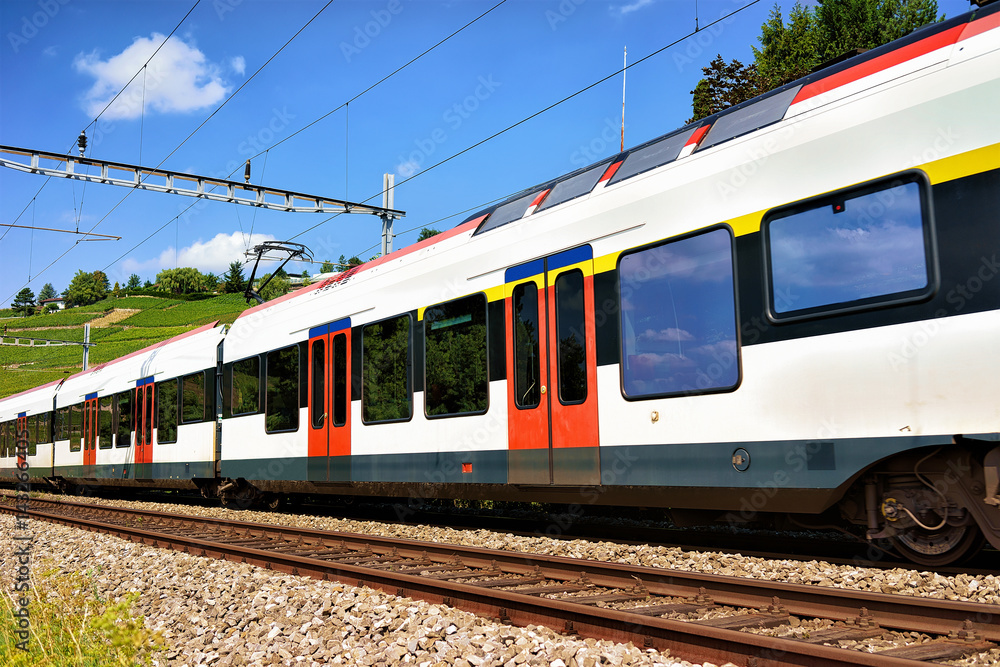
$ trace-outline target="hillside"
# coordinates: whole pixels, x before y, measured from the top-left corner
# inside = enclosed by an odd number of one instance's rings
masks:
[[[133,352],[216,320],[230,325],[242,311],[248,307],[241,294],[233,294],[193,300],[145,296],[111,297],[89,306],[29,317],[14,317],[11,309],[0,309],[0,398],[70,375],[82,369],[83,348],[79,345],[41,346],[14,345],[17,337],[80,342],[84,341],[84,323],[91,324],[91,342],[96,343],[90,350],[89,363],[93,366]]]

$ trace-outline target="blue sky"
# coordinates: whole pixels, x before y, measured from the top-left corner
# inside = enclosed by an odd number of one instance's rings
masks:
[[[201,0],[141,76],[92,126],[92,121],[192,7],[194,0],[147,2],[68,0],[3,0],[0,9],[0,144],[62,153],[70,149],[81,130],[87,128],[90,157],[218,177],[242,178],[244,161],[253,156],[252,183],[352,201],[364,201],[381,191],[382,173],[394,172],[398,183],[620,69],[625,46],[631,63],[689,34],[695,28],[695,0],[510,0],[341,110],[289,139],[293,133],[338,107],[496,4],[500,0],[335,0],[251,81],[251,76],[325,5],[317,0]],[[0,222],[89,231],[123,237],[118,241],[81,240],[72,234],[0,228],[0,298],[5,306],[26,283],[36,293],[49,281],[61,293],[77,270],[104,270],[113,284],[136,272],[145,282],[165,268],[191,266],[220,275],[249,246],[266,239],[294,239],[310,247],[317,261],[356,254],[367,260],[378,252],[380,221],[373,215],[340,216],[306,232],[329,215],[275,212],[215,202],[201,202],[185,197],[137,190],[108,186],[52,178],[35,198],[46,177],[0,168]],[[421,226],[448,229],[489,202],[618,152],[622,80],[619,76],[396,188],[395,206],[407,214],[395,223],[397,249],[413,243]],[[748,62],[760,27],[774,3],[770,0],[697,0],[701,27],[743,6],[737,15],[689,38],[627,71],[626,148],[681,126],[690,115],[690,92],[715,54]],[[968,10],[966,0],[939,0],[939,10],[950,17]],[[181,142],[213,112],[218,112],[179,149]]]

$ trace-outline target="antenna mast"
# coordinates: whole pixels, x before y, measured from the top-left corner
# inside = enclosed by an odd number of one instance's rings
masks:
[[[622,108],[621,131],[621,143],[620,150],[624,152],[624,140],[625,118],[625,88],[627,64],[627,45],[624,49],[623,64],[623,85]]]

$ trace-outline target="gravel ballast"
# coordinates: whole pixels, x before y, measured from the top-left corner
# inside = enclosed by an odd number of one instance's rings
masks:
[[[322,665],[415,665],[421,667],[460,667],[501,666],[596,667],[600,665],[627,665],[657,667],[683,667],[691,664],[662,653],[610,642],[566,637],[541,626],[517,627],[496,623],[456,609],[332,582],[275,573],[247,565],[198,557],[53,524],[32,523],[33,571],[83,572],[100,566],[100,574],[94,578],[94,595],[115,602],[131,592],[141,593],[133,612],[144,619],[148,628],[160,632],[169,648],[153,660],[158,665]],[[0,514],[4,545],[3,563],[13,562],[14,517]],[[13,572],[4,566],[0,580],[9,591]]]
[[[158,664],[318,664],[508,666],[589,667],[599,665],[687,665],[667,655],[606,642],[568,638],[541,627],[518,628],[489,621],[455,609],[331,582],[317,581],[135,544],[114,538],[33,521],[35,550],[62,571],[80,571],[103,562],[99,593],[113,601],[134,590],[142,594],[135,611],[146,619],[146,626],[163,634],[170,649],[158,656]],[[483,530],[465,530],[266,512],[228,510],[224,508],[99,499],[87,499],[100,504],[204,516],[538,553],[815,585],[1000,605],[1000,576],[947,576],[901,568],[880,569],[683,550],[679,548],[517,536]],[[1000,650],[954,663],[965,665],[1000,665]],[[871,649],[907,643],[901,634],[899,641],[872,642]],[[11,534],[13,519],[3,516],[3,533]],[[0,575],[6,583],[11,573],[4,571]]]

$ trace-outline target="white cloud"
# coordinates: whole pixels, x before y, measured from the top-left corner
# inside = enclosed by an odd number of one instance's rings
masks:
[[[243,56],[236,56],[230,60],[230,66],[237,74],[242,76],[245,72],[245,60]]]
[[[43,55],[50,57],[54,57],[58,55],[58,50],[56,46],[50,45],[43,50]]]
[[[656,0],[635,0],[634,2],[624,5],[612,6],[611,9],[612,13],[621,16],[637,11],[653,4]]]
[[[145,104],[146,112],[155,111],[163,113],[194,111],[212,106],[223,99],[229,90],[222,80],[220,67],[209,62],[200,50],[173,35],[150,62],[145,73],[137,76],[127,89],[103,115],[110,119],[130,119],[139,117]],[[146,62],[165,38],[162,34],[154,33],[149,38],[137,37],[132,44],[120,53],[103,61],[96,50],[88,54],[79,54],[74,61],[74,68],[79,72],[93,77],[96,81],[83,97],[82,106],[88,114],[96,116]]]
[[[187,267],[196,268],[203,273],[212,272],[219,276],[226,272],[233,261],[245,261],[244,256],[248,243],[244,235],[238,231],[230,235],[219,233],[207,242],[200,239],[191,245],[181,249],[175,263],[175,254],[173,246],[164,249],[159,256],[145,261],[140,261],[130,257],[121,263],[121,274],[127,276],[133,273],[139,274],[143,278],[153,281],[160,270]],[[265,241],[276,240],[273,235],[253,234],[248,241],[251,247]]]

